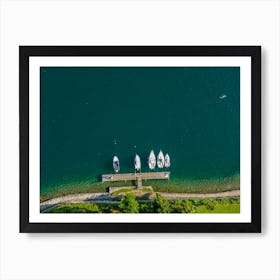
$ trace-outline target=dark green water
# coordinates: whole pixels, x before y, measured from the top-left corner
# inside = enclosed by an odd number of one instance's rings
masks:
[[[42,67],[41,72],[41,191],[45,193],[54,186],[83,181],[100,181],[100,174],[112,173],[112,158],[115,154],[120,158],[121,172],[133,172],[135,152],[140,155],[142,162],[142,171],[148,171],[147,158],[151,149],[157,154],[161,149],[171,157],[171,183],[177,181],[225,178],[239,174],[240,160],[240,67],[92,67]]]

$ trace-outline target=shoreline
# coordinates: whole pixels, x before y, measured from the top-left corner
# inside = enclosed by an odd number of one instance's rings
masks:
[[[165,180],[163,183],[162,180],[155,180],[151,183],[150,180],[144,180],[143,188],[146,185],[151,185],[155,192],[168,193],[200,193],[198,194],[209,193],[222,192],[240,189],[240,174],[236,174],[231,176],[220,178],[198,179],[190,179],[182,180],[177,178],[170,180]],[[94,182],[90,180],[88,181],[83,181],[70,183],[68,184],[56,185],[52,187],[40,186],[40,202],[46,201],[50,199],[68,195],[73,195],[79,193],[105,193],[109,187],[123,187],[132,185],[131,181],[125,182]]]
[[[47,200],[40,203],[40,211],[43,212],[47,211],[61,204],[87,203],[91,202],[100,203],[108,203],[108,201],[111,201],[112,197],[109,193],[78,193],[76,194],[71,194],[58,197]],[[240,190],[231,190],[229,191],[220,192],[206,193],[175,193],[159,192],[164,198],[169,200],[176,199],[180,199],[195,198],[199,199],[212,198],[221,198],[240,197]]]

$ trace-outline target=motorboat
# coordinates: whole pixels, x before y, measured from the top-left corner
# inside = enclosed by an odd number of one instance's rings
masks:
[[[120,170],[120,164],[119,160],[117,156],[114,156],[113,159],[113,167],[115,172],[118,173]]]
[[[153,150],[151,150],[148,160],[148,164],[150,169],[153,170],[155,168],[156,164],[156,157]]]
[[[135,169],[136,171],[140,171],[141,169],[141,162],[140,158],[138,154],[136,154],[134,163],[135,165]]]
[[[170,156],[167,154],[166,153],[164,160],[164,164],[166,168],[169,168],[170,166]]]
[[[165,163],[164,162],[164,156],[162,151],[160,149],[160,151],[157,157],[157,164],[158,168],[163,168]]]

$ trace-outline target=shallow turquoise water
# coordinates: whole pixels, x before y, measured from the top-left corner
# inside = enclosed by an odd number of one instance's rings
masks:
[[[240,129],[240,71],[238,67],[108,67],[66,67],[41,67],[41,189],[44,193],[56,186],[76,182],[90,181],[95,182],[100,181],[100,174],[112,173],[112,159],[115,154],[120,158],[121,172],[130,172],[135,170],[133,164],[135,153],[140,155],[142,162],[142,171],[148,171],[147,158],[151,149],[157,154],[160,149],[171,156],[171,181],[200,179],[225,178],[239,173]]]

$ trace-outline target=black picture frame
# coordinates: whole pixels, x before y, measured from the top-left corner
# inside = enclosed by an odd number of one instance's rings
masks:
[[[107,232],[118,233],[167,233],[190,232],[196,233],[207,232],[233,233],[242,232],[261,232],[261,46],[19,46],[19,88],[20,106],[19,110],[20,118],[20,233],[64,232],[75,233],[90,232],[103,233]],[[29,221],[29,58],[33,56],[133,56],[202,56],[246,56],[251,57],[251,183],[251,223],[33,223]]]

